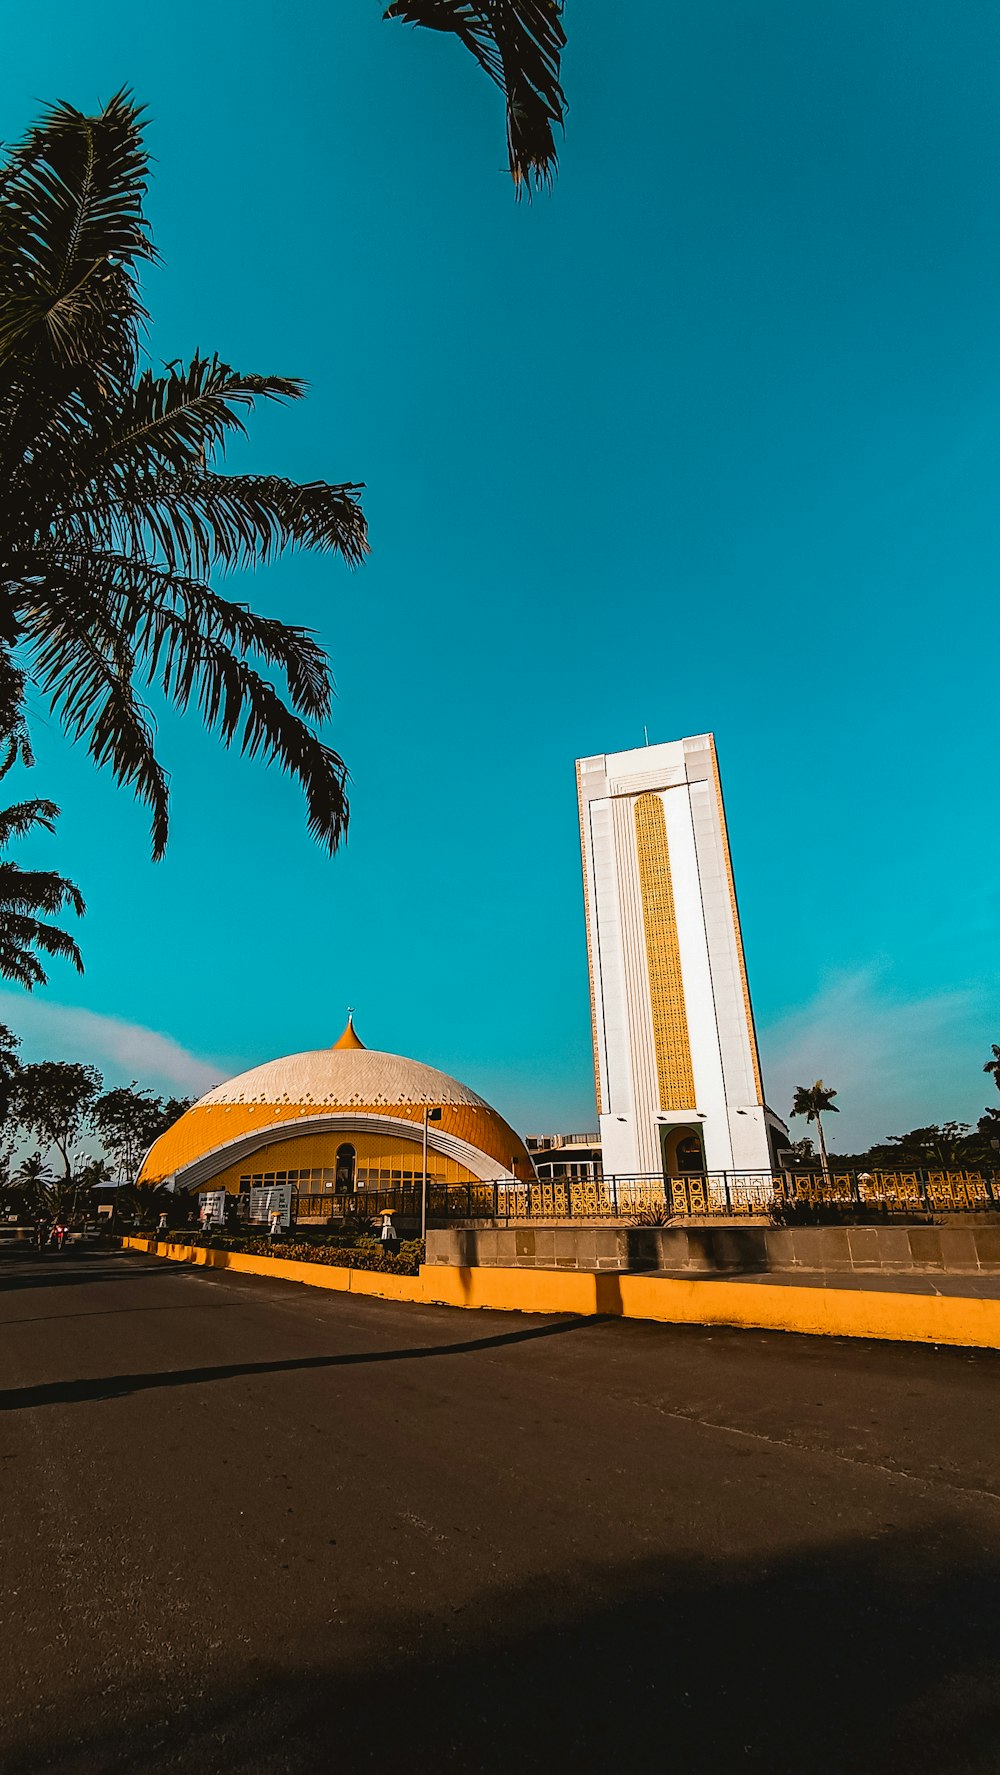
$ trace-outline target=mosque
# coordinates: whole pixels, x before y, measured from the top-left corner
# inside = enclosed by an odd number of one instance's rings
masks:
[[[578,789],[596,1089],[604,1175],[677,1182],[699,1176],[768,1176],[788,1140],[787,1130],[765,1101],[714,737],[703,733],[660,745],[578,760]],[[336,1195],[422,1186],[425,1135],[429,1184],[534,1182],[535,1166],[523,1141],[490,1105],[458,1081],[424,1064],[364,1047],[351,1018],[333,1048],[292,1055],[252,1069],[207,1094],[157,1140],[146,1157],[139,1179],[186,1191],[289,1188],[312,1219],[337,1213]]]
[[[403,1057],[366,1048],[354,1029],[353,1014],[333,1047],[277,1059],[243,1073],[205,1095],[151,1146],[140,1173],[140,1182],[165,1183],[180,1191],[218,1189],[241,1195],[254,1188],[288,1185],[302,1197],[334,1197],[358,1190],[388,1190],[422,1184],[425,1113],[433,1108],[440,1115],[426,1121],[429,1184],[532,1180],[534,1165],[520,1137],[482,1097],[441,1071]]]

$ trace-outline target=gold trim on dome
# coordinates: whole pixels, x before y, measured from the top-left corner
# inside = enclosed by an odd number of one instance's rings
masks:
[[[413,1104],[357,1103],[289,1103],[275,1103],[196,1104],[156,1141],[145,1158],[139,1180],[156,1182],[173,1175],[199,1159],[245,1135],[268,1129],[270,1139],[291,1137],[296,1122],[326,1111],[348,1117],[352,1115],[384,1115],[388,1107],[394,1116],[423,1131],[423,1106]],[[512,1166],[518,1176],[533,1178],[535,1169],[522,1141],[497,1112],[485,1106],[443,1103],[436,1130],[456,1137],[506,1168]],[[278,1124],[288,1127],[288,1135],[274,1136]]]
[[[648,792],[636,798],[634,808],[638,863],[647,959],[647,968],[661,1111],[686,1108],[695,1102],[695,1091],[665,815],[661,796]]]

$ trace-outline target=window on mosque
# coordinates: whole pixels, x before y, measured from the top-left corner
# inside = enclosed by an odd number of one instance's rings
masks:
[[[239,1189],[242,1194],[253,1188],[289,1185],[300,1194],[340,1193],[362,1189],[387,1191],[405,1188],[422,1188],[423,1174],[420,1170],[399,1168],[377,1162],[358,1165],[354,1147],[338,1148],[336,1167],[295,1168],[240,1175]],[[427,1185],[443,1185],[447,1182],[443,1173],[427,1172]]]
[[[383,1191],[409,1187],[422,1187],[424,1173],[413,1170],[396,1170],[375,1165],[361,1166],[357,1172],[358,1188]],[[446,1182],[443,1174],[428,1173],[427,1184],[442,1185]]]
[[[241,1193],[253,1188],[288,1185],[301,1192],[317,1192],[334,1187],[335,1175],[333,1168],[318,1168],[278,1170],[272,1172],[242,1175],[238,1181]]]

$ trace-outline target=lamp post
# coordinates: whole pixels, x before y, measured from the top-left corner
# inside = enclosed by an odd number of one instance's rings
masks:
[[[428,1162],[428,1126],[430,1121],[440,1122],[441,1118],[441,1108],[425,1106],[423,1115],[422,1142],[422,1154],[423,1158],[422,1177],[421,1240],[426,1241],[427,1204],[428,1186],[427,1168]]]

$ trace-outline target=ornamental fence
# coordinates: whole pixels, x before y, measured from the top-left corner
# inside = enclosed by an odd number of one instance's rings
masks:
[[[430,1221],[470,1219],[573,1221],[778,1217],[797,1208],[865,1209],[891,1216],[1000,1210],[1000,1174],[963,1170],[851,1172],[717,1172],[666,1179],[658,1175],[542,1180],[530,1183],[504,1180],[458,1184],[429,1184],[426,1209]],[[421,1191],[419,1184],[386,1189],[293,1196],[292,1218],[297,1222],[328,1220],[370,1221],[389,1208],[404,1218],[420,1219]]]

